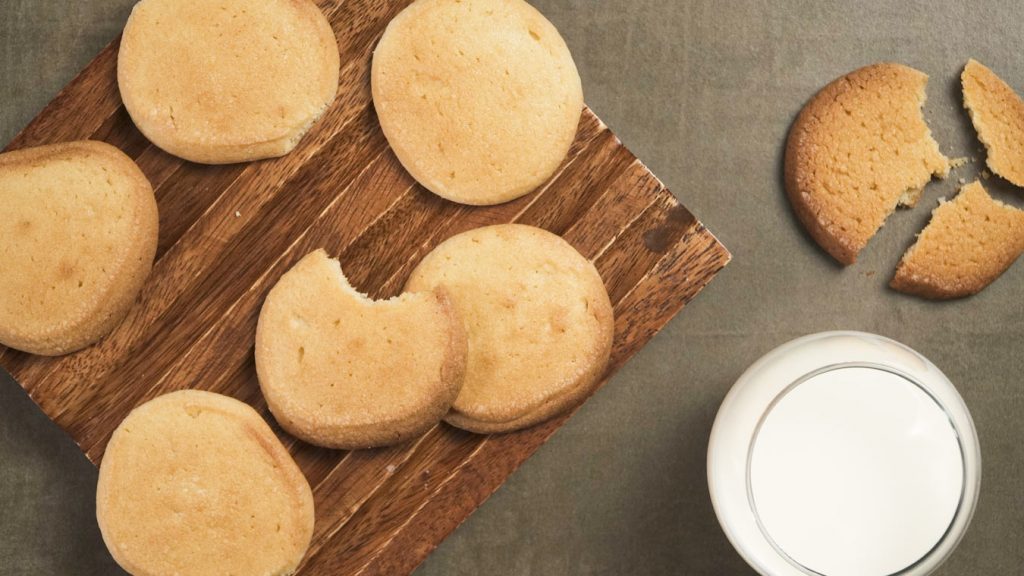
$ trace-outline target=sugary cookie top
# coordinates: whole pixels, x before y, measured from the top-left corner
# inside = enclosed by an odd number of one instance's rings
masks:
[[[590,386],[595,370],[602,370],[610,349],[613,329],[612,309],[603,283],[594,266],[563,239],[542,229],[519,225],[499,225],[469,231],[450,238],[429,254],[412,274],[406,289],[422,290],[441,285],[448,290],[467,327],[469,354],[465,383],[453,410],[473,419],[489,423],[502,423],[520,418],[582,386]]]
[[[251,407],[231,398],[194,389],[163,395],[135,409],[115,430],[101,464],[97,495],[97,516],[105,542],[119,564],[137,576],[183,574],[218,576],[225,574],[290,574],[306,552],[313,528],[313,501],[308,483],[269,427]]]
[[[995,280],[1012,265],[1024,250],[1024,211],[994,200],[978,181],[965,186],[952,201],[944,202],[935,210],[931,221],[902,260],[892,284],[895,289],[934,298],[955,298],[977,293]]]
[[[583,105],[582,87],[570,52],[554,26],[523,0],[417,0],[391,22],[375,51],[372,72],[373,101],[385,134],[401,162],[418,181],[433,192],[454,201],[469,204],[497,204],[528,193],[547,179],[563,161],[575,136]]]
[[[256,363],[261,388],[277,420],[290,432],[317,445],[350,449],[392,444],[441,420],[461,386],[466,353],[463,328],[446,296],[434,291],[403,295],[387,301],[372,301],[351,287],[342,272],[339,262],[328,257],[322,249],[305,256],[277,282],[262,307],[256,338]]]
[[[790,133],[786,151],[785,170],[787,191],[801,219],[818,242],[839,261],[849,265],[898,204],[914,205],[920,191],[931,178],[948,174],[949,162],[933,139],[921,111],[925,98],[926,75],[904,65],[884,63],[861,68],[834,81],[821,90],[802,110]]]
[[[121,299],[123,289],[132,291],[137,278],[128,278],[148,270],[156,247],[157,210],[152,188],[138,167],[115,147],[99,142],[72,142],[0,154],[0,269],[4,280],[0,284],[0,342],[32,352],[58,353],[81,345],[77,337],[89,339],[89,323],[104,315],[112,300]]]
[[[143,0],[135,6],[126,26],[121,43],[118,64],[118,82],[125,105],[140,130],[157,145],[175,155],[201,162],[229,161],[234,149],[259,148],[261,144],[292,140],[303,133],[333,99],[337,89],[340,59],[337,44],[328,21],[310,0]]]

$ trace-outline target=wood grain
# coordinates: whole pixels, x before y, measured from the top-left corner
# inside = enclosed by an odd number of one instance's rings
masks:
[[[50,359],[0,348],[0,360],[47,415],[67,431],[92,461],[98,463],[112,431],[133,407],[160,394],[188,387],[225,393],[254,405],[273,424],[258,388],[251,352],[255,326],[262,299],[281,275],[308,252],[321,246],[340,258],[352,284],[378,298],[397,294],[415,264],[438,243],[457,233],[488,224],[515,221],[539,226],[560,234],[595,263],[605,281],[617,313],[615,344],[606,379],[634,354],[715,276],[731,257],[725,249],[618,140],[588,108],[582,115],[578,136],[560,171],[535,193],[501,206],[474,208],[449,203],[423,190],[401,167],[380,132],[369,94],[368,71],[372,49],[387,23],[407,2],[356,0],[318,3],[334,25],[343,57],[339,98],[291,155],[275,160],[227,166],[203,166],[181,161],[152,146],[133,126],[119,99],[115,75],[118,41],[114,41],[11,142],[7,149],[85,138],[109,141],[133,157],[153,183],[161,212],[158,260],[144,290],[126,320],[100,344],[71,356]],[[480,437],[441,424],[417,440],[396,447],[355,452],[325,450],[298,442],[275,428],[313,485],[317,516],[313,543],[301,569],[302,574],[408,574],[572,415],[517,433]]]

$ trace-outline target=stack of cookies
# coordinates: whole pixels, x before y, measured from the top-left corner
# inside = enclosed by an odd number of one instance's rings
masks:
[[[850,265],[888,217],[899,206],[914,207],[925,185],[934,177],[947,178],[952,162],[941,153],[922,116],[927,75],[900,64],[885,63],[868,66],[843,76],[822,89],[802,110],[791,130],[785,154],[785,185],[796,214],[813,238],[842,265]],[[1024,251],[1024,212],[991,198],[978,181],[965,186],[952,202],[942,202],[928,225],[902,259],[890,284],[896,290],[933,299],[958,298],[978,293],[998,278]],[[988,153],[987,165],[995,173],[1017,186],[1024,186],[1024,101],[1004,82],[982,64],[971,59],[962,73],[964,104]]]
[[[402,296],[375,302],[350,285],[339,262],[320,249],[297,261],[266,296],[254,341],[258,381],[271,412],[285,432],[316,446],[348,450],[384,446],[416,438],[443,421],[478,434],[509,432],[540,423],[568,410],[592,392],[605,373],[614,334],[613,312],[605,286],[594,265],[557,235],[531,226],[505,224],[463,232],[438,245],[413,271]],[[450,201],[473,206],[507,202],[533,192],[559,170],[574,140],[583,107],[582,85],[570,52],[554,26],[523,0],[416,0],[389,24],[372,58],[371,90],[381,129],[402,165],[425,189]],[[314,513],[310,486],[280,440],[256,411],[234,398],[187,389],[149,400],[123,419],[107,445],[97,491],[97,518],[105,541],[118,564],[135,575],[207,574],[284,575],[297,570],[313,537]],[[124,106],[140,132],[162,150],[189,161],[211,165],[255,161],[287,155],[336,100],[340,62],[337,34],[312,0],[142,0],[134,7],[121,40],[116,76]],[[0,232],[0,268],[7,274],[0,288],[0,344],[35,354],[65,355],[97,342],[123,323],[130,330],[132,309],[152,265],[157,247],[158,219],[153,189],[140,169],[119,150],[100,142],[72,142],[0,154]]]

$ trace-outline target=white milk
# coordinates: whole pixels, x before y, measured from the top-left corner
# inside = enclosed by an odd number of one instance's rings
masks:
[[[739,379],[722,403],[711,435],[708,454],[708,483],[714,508],[726,535],[748,563],[765,576],[920,576],[930,573],[953,552],[971,520],[980,488],[980,446],[967,408],[953,385],[932,363],[906,346],[879,336],[855,332],[831,332],[804,337],[779,347],[753,364]]]
[[[963,490],[963,459],[955,432],[944,410],[922,389],[900,376],[874,368],[844,368],[817,375],[787,392],[768,413],[754,441],[750,466],[750,484],[755,510],[766,533],[785,554],[804,567],[829,576],[884,576],[897,573],[924,557],[939,541],[953,520]]]

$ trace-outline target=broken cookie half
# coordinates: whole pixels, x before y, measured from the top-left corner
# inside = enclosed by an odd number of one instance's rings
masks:
[[[919,236],[917,241],[904,256],[890,285],[896,290],[932,299],[952,299],[976,294],[993,282],[1009,268],[1024,250],[1024,212],[993,199],[978,181],[962,187],[960,193],[951,201],[942,202],[933,212],[932,220]]]
[[[344,275],[338,262],[319,249],[300,260],[269,293],[261,311],[256,336],[255,359],[260,387],[275,418],[286,431],[312,444],[332,448],[357,449],[395,444],[422,434],[441,420],[461,391],[468,352],[463,325],[444,288],[404,295],[385,301],[374,301],[354,290]]]
[[[878,63],[854,71],[834,81],[821,90],[802,110],[792,128],[787,143],[784,169],[787,193],[798,217],[811,235],[827,252],[845,266],[854,263],[858,254],[898,206],[914,206],[924,186],[934,177],[947,177],[951,162],[942,154],[923,117],[922,108],[926,98],[927,75],[907,66],[891,63]]]
[[[987,165],[993,172],[1017,186],[1024,186],[1024,100],[1005,82],[987,67],[972,59],[967,64],[961,76],[964,103],[980,140],[987,150]]]

